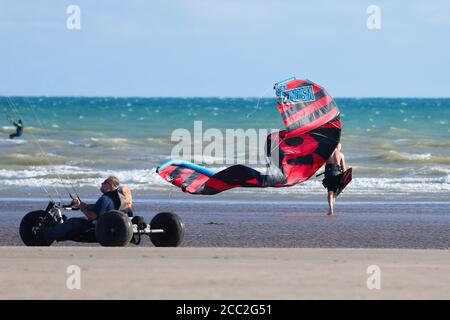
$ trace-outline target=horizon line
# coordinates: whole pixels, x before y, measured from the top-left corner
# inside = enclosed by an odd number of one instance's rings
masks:
[[[102,98],[121,99],[128,98],[151,99],[275,99],[277,96],[263,96],[259,97],[253,96],[135,96],[137,95],[126,96],[118,95],[120,96],[100,95],[8,95],[0,94],[0,98],[6,98],[10,97],[21,98]],[[334,96],[333,99],[450,99],[450,96]]]

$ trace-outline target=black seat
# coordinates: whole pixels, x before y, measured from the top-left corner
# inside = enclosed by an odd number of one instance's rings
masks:
[[[132,209],[126,208],[128,209],[123,210],[125,214],[126,213],[130,218],[134,217],[134,213],[133,213]]]
[[[134,224],[137,225],[139,230],[142,230],[146,228],[147,226],[147,224],[142,216],[134,216],[131,221],[133,225]]]

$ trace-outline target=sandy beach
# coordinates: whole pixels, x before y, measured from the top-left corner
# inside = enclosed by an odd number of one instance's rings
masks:
[[[0,299],[446,299],[450,299],[449,202],[417,202],[341,201],[336,207],[336,216],[330,218],[323,214],[323,202],[259,200],[216,200],[152,199],[136,202],[136,210],[149,221],[158,211],[175,211],[181,216],[186,226],[185,240],[180,248],[155,248],[146,238],[139,247],[131,245],[125,248],[103,248],[98,245],[69,242],[56,243],[50,248],[24,247],[18,234],[18,226],[24,213],[45,206],[45,200],[4,199],[0,204],[2,215],[0,226],[1,235],[0,260]],[[81,290],[69,290],[66,286],[69,265],[79,266],[81,273]],[[366,283],[369,276],[367,268],[373,265],[380,267],[380,289],[369,290]]]
[[[0,299],[7,299],[450,299],[450,252],[446,250],[353,249],[261,248],[142,248],[60,247],[40,248],[18,247],[0,247]],[[69,276],[67,269],[71,264],[80,267],[80,289],[69,290],[65,284]],[[366,272],[370,265],[377,265],[380,269],[380,289],[369,290],[366,283],[369,276]]]

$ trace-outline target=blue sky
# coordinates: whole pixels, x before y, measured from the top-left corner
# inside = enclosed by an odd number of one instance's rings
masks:
[[[1,0],[0,5],[0,36],[1,40],[0,79],[0,95],[141,96],[200,96],[243,97],[273,96],[272,83],[294,75],[298,78],[307,78],[326,87],[331,95],[338,97],[450,97],[450,1],[363,1],[359,0],[347,1],[201,1],[197,0],[161,1],[73,0],[69,1]],[[66,29],[67,7],[73,3],[81,8],[81,30]],[[381,10],[381,30],[369,30],[366,25],[368,5],[377,4]]]

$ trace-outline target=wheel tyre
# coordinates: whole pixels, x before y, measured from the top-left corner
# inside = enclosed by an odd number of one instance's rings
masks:
[[[126,246],[130,242],[133,235],[133,229],[131,221],[127,215],[119,211],[111,211],[107,213],[102,215],[101,215],[98,221],[96,226],[95,233],[97,240],[102,246]]]
[[[163,212],[157,214],[151,221],[150,225],[152,229],[163,229],[166,231],[163,233],[151,233],[150,238],[155,247],[176,247],[180,245],[184,238],[185,229],[184,224],[179,216],[173,213],[167,212]]]
[[[53,241],[51,242],[46,241],[43,235],[45,228],[56,224],[56,222],[50,215],[45,220],[45,224],[38,230],[36,230],[41,220],[45,218],[48,214],[42,210],[37,211],[33,211],[28,213],[22,218],[19,229],[19,233],[22,240],[26,246],[50,246]]]

